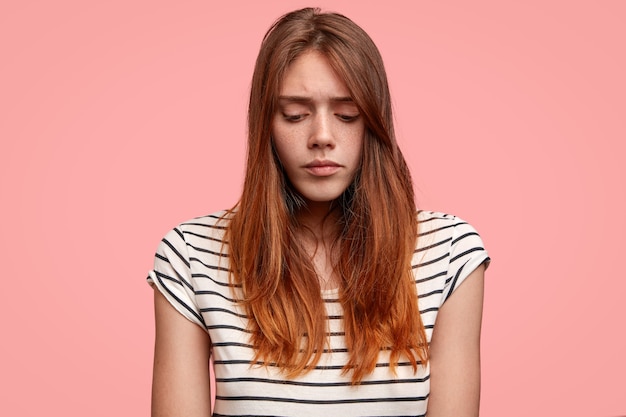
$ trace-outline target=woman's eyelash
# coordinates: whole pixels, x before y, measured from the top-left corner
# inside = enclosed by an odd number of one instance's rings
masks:
[[[349,116],[351,115],[343,115],[339,114],[338,117],[340,119],[343,121],[348,122],[355,121],[357,118],[358,120],[359,115]]]
[[[288,121],[298,121],[302,119],[304,115],[300,114],[294,115],[283,114],[284,119]]]

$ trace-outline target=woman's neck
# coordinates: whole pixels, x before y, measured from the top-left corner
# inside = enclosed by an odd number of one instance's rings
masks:
[[[318,277],[321,290],[329,290],[337,288],[339,281],[334,268],[337,254],[333,250],[334,244],[338,231],[338,225],[337,220],[339,216],[339,210],[337,206],[329,203],[322,204],[318,203],[309,204],[301,209],[297,216],[299,224],[303,227],[296,232],[299,237],[301,246],[309,256]]]
[[[336,221],[338,217],[338,213],[337,206],[329,202],[317,203],[319,202],[308,202],[306,206],[300,210],[297,216],[299,223],[311,232],[320,243],[327,241],[335,236],[337,232],[337,225]]]

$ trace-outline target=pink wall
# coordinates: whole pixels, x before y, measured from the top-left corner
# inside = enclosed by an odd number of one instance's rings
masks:
[[[156,245],[166,231],[180,221],[233,205],[237,197],[243,170],[246,97],[254,59],[264,30],[282,13],[306,4],[300,1],[248,2],[178,1],[25,1],[3,3],[0,13],[0,187],[2,202],[0,245],[2,281],[0,364],[0,414],[85,416],[148,415],[153,331],[151,290],[144,282]],[[626,343],[621,328],[626,317],[624,260],[626,153],[626,3],[621,1],[473,2],[393,1],[365,7],[361,1],[323,1],[321,6],[347,14],[371,34],[385,57],[394,96],[399,137],[414,172],[420,207],[454,213],[472,222],[480,231],[494,260],[488,272],[483,341],[483,416],[613,416],[626,413],[624,386]]]

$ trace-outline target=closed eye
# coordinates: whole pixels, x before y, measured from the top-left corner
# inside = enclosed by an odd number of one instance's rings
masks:
[[[298,114],[292,115],[283,113],[283,118],[287,121],[291,122],[295,122],[299,121],[303,119],[305,115],[303,114]]]
[[[360,115],[348,115],[338,114],[337,117],[341,120],[345,122],[350,122],[354,121],[358,119]]]

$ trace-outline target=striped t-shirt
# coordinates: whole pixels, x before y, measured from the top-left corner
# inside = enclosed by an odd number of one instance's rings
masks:
[[[313,370],[295,379],[287,379],[275,366],[263,367],[251,362],[254,355],[250,342],[245,311],[235,300],[242,298],[241,288],[232,288],[229,284],[227,244],[222,242],[227,219],[218,220],[225,214],[220,212],[183,223],[168,233],[158,247],[154,267],[147,278],[181,314],[207,331],[210,336],[216,381],[214,416],[421,416],[425,415],[429,390],[429,367],[419,367],[415,374],[409,362],[400,362],[395,375],[389,370],[389,353],[381,351],[374,371],[365,377],[357,387],[350,384],[350,375],[341,372],[349,357],[346,351],[342,323],[342,312],[337,290],[321,291],[326,307],[330,346]],[[468,275],[481,264],[490,260],[480,238],[472,226],[457,217],[439,213],[422,211],[418,213],[419,235],[412,263],[418,295],[418,304],[429,343],[439,308]]]

